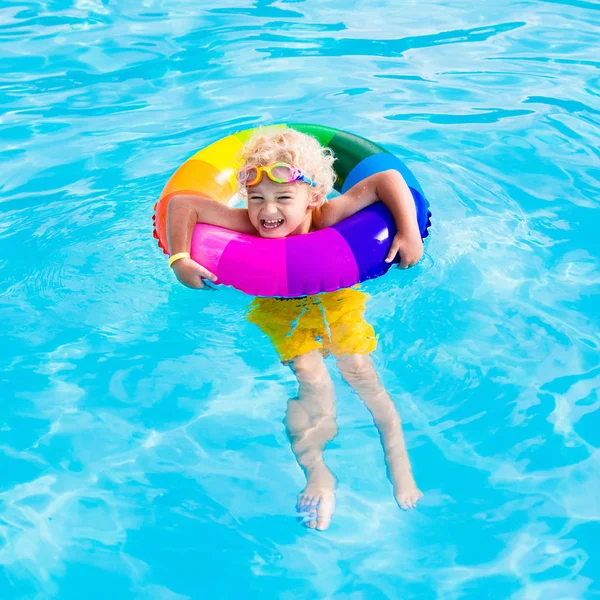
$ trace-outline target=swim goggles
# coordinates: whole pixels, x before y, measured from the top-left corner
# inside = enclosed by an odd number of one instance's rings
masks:
[[[300,181],[316,187],[317,183],[309,178],[299,169],[287,163],[279,162],[268,166],[260,167],[253,167],[240,170],[237,175],[239,183],[246,186],[253,186],[259,183],[262,179],[262,174],[266,173],[270,180],[276,183],[287,184]]]

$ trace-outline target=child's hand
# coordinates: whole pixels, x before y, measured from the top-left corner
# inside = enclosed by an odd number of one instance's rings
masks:
[[[417,230],[402,234],[397,233],[393,239],[391,247],[385,260],[387,263],[392,262],[397,253],[401,254],[399,267],[404,269],[413,266],[419,262],[423,254],[423,245],[419,230]]]
[[[217,278],[215,275],[199,264],[190,258],[183,258],[173,263],[173,269],[179,281],[188,287],[195,289],[207,288],[203,280],[207,279],[212,282],[216,282]]]

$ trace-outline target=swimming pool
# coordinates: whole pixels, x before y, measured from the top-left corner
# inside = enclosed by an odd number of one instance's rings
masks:
[[[598,4],[581,0],[505,2],[388,2],[330,3],[228,1],[198,7],[179,1],[117,4],[90,0],[73,2],[4,2],[0,11],[1,188],[0,254],[2,331],[0,408],[0,593],[2,599],[140,598],[158,600],[234,598],[308,598],[357,599],[408,598],[578,599],[599,596],[599,290],[599,202]],[[325,456],[339,483],[335,517],[328,531],[319,534],[296,524],[294,506],[304,481],[285,436],[283,411],[296,386],[266,338],[244,318],[249,298],[230,289],[201,293],[178,286],[151,236],[151,208],[168,176],[194,150],[236,130],[267,122],[325,123],[381,142],[407,162],[427,192],[434,214],[424,260],[418,267],[368,283],[368,318],[380,336],[375,362],[401,413],[417,482],[425,494],[416,511],[404,514],[394,503],[377,435],[367,412],[335,373],[339,432]]]

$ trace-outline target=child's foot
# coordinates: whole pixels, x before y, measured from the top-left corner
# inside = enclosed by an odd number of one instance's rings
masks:
[[[410,471],[406,471],[396,474],[393,478],[394,492],[394,496],[400,508],[404,510],[414,509],[418,501],[424,494],[417,488],[416,483]]]
[[[322,464],[307,474],[308,480],[305,489],[299,494],[296,508],[297,512],[308,514],[308,519],[304,525],[310,528],[315,528],[322,531],[328,528],[335,508],[335,478],[326,466]]]

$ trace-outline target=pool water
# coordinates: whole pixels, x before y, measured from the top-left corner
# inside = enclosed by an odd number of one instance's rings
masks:
[[[599,3],[581,0],[341,2],[223,0],[217,3],[4,0],[0,7],[0,318],[0,596],[3,600],[292,598],[349,600],[418,599],[586,599],[600,596],[600,362]],[[327,448],[325,459],[339,480],[336,511],[330,528],[320,534],[295,522],[295,501],[305,482],[288,444],[283,421],[287,399],[296,393],[295,381],[266,338],[244,318],[250,298],[230,289],[199,293],[177,284],[151,234],[152,207],[170,173],[197,149],[239,129],[275,122],[322,123],[368,137],[397,153],[414,171],[432,203],[432,226],[421,265],[368,283],[367,317],[379,335],[375,364],[402,416],[415,476],[425,495],[414,512],[402,512],[395,503],[375,428],[365,407],[335,373],[339,435]]]

